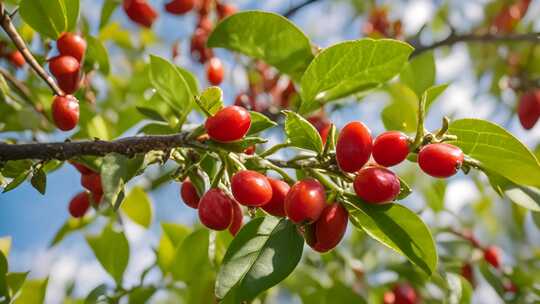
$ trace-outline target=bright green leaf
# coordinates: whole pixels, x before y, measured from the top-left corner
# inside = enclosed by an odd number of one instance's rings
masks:
[[[20,290],[26,280],[29,273],[30,272],[15,272],[11,273],[6,274],[6,281],[10,291],[12,297],[16,297],[17,294]]]
[[[108,75],[110,72],[110,67],[108,51],[101,41],[96,38],[92,36],[88,35],[86,39],[88,47],[87,48],[85,60],[85,65],[90,66],[90,69],[99,69],[104,75]]]
[[[435,81],[436,73],[435,60],[433,52],[426,52],[413,58],[406,64],[400,75],[400,80],[415,92],[417,97],[421,97],[425,90],[434,85]]]
[[[158,264],[163,273],[167,273],[171,271],[171,265],[174,260],[176,249],[182,243],[185,238],[191,231],[188,227],[182,225],[171,223],[161,223],[162,228],[163,232],[159,242],[157,254]]]
[[[323,147],[321,136],[313,125],[301,116],[299,114],[289,111],[285,111],[286,115],[285,128],[285,132],[289,140],[293,146],[304,149],[310,150],[321,154]]]
[[[200,105],[204,110],[213,115],[219,111],[223,106],[223,102],[222,98],[223,93],[220,87],[213,86],[206,89],[201,93],[200,100]]]
[[[399,130],[405,132],[412,132],[416,130],[417,119],[418,99],[413,91],[408,87],[400,83],[395,83],[388,86],[388,93],[390,94],[391,100],[389,104],[384,108],[381,115],[384,126],[388,130]]]
[[[204,272],[208,268],[210,267],[208,252],[209,240],[209,230],[204,228],[195,231],[189,235],[182,241],[181,245],[177,247],[174,259],[171,265],[171,271],[174,279],[183,281],[187,283],[197,282],[199,278],[199,274]]]
[[[251,125],[247,135],[253,135],[273,127],[277,125],[277,123],[273,121],[263,114],[254,111],[250,111],[251,119]]]
[[[16,304],[43,304],[45,299],[46,291],[47,289],[48,279],[43,280],[27,280],[23,285],[19,295],[13,303]]]
[[[124,272],[127,267],[130,253],[129,252],[129,244],[123,232],[117,232],[109,225],[107,225],[100,235],[86,236],[86,239],[94,254],[102,266],[111,276],[118,285],[122,283]]]
[[[121,208],[124,214],[136,223],[148,229],[152,223],[153,213],[152,203],[149,197],[144,190],[140,187],[134,187],[131,191],[126,197],[122,203]]]
[[[79,16],[80,4],[80,0],[62,0],[65,4],[66,9],[67,27],[66,31],[75,31],[77,23]]]
[[[108,23],[115,9],[119,6],[120,2],[116,0],[105,0],[102,7],[100,16],[99,27],[100,30]]]
[[[57,39],[61,34],[67,30],[68,26],[67,14],[65,2],[62,0],[22,0],[19,5],[19,12],[24,21],[37,32],[52,39]],[[72,10],[69,15],[73,14]]]

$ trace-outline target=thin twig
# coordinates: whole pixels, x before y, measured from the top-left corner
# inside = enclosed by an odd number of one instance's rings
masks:
[[[306,6],[307,6],[318,1],[319,0],[308,0],[290,8],[285,12],[282,15],[286,17],[286,18],[290,18],[293,15],[298,11]]]

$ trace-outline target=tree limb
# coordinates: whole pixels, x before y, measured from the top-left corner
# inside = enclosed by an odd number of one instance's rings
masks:
[[[289,18],[293,15],[298,11],[306,6],[307,6],[318,1],[319,0],[307,0],[297,5],[292,7],[281,15],[285,16],[283,17]]]

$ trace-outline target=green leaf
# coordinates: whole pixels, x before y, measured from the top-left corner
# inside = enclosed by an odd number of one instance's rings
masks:
[[[116,0],[105,0],[102,7],[100,16],[99,27],[100,30],[108,23],[115,9],[119,6],[120,2]]]
[[[122,155],[114,153],[112,153],[105,156],[101,167],[101,175],[105,201],[112,205],[116,209],[120,206],[121,198],[125,184],[138,173],[138,171],[143,163],[144,159],[141,155],[130,159]]]
[[[11,247],[12,240],[11,236],[7,236],[3,237],[0,237],[0,252],[4,254],[5,257],[9,256],[9,254]]]
[[[400,200],[404,199],[409,196],[412,192],[412,190],[408,184],[401,178],[399,178],[400,182],[400,190],[396,200]]]
[[[162,116],[162,114],[155,110],[154,109],[142,106],[136,106],[137,111],[148,118],[152,119],[153,120],[164,122],[167,122],[167,119]]]
[[[406,65],[400,75],[400,80],[415,92],[417,97],[421,97],[425,90],[434,85],[435,81],[436,73],[435,59],[432,51],[423,53],[422,54],[411,59]]]
[[[42,168],[39,169],[34,171],[31,180],[31,185],[39,192],[44,195],[46,190],[46,187],[47,177],[45,173]]]
[[[498,194],[502,196],[505,195],[513,202],[519,205],[532,211],[540,212],[540,189],[528,186],[519,185],[500,175],[496,173],[485,170],[485,172],[489,179],[490,184]]]
[[[108,272],[118,285],[121,285],[123,278],[124,272],[128,264],[129,256],[129,244],[123,232],[114,231],[110,225],[107,225],[100,235],[86,236],[86,239],[94,254],[104,269]]]
[[[327,290],[324,298],[324,303],[330,304],[335,303],[354,303],[358,304],[367,303],[360,295],[351,288],[338,281],[337,280],[331,288]]]
[[[325,49],[316,56],[302,77],[301,84],[301,100],[300,113],[308,113],[320,107],[323,103],[373,88],[389,80],[399,73],[405,64],[413,48],[406,43],[394,40],[386,39],[375,40],[371,39],[362,39],[360,40],[343,42]]]
[[[8,184],[7,184],[2,193],[5,193],[10,191],[14,189],[24,182],[30,174],[32,170],[28,170],[21,173],[16,177]]]
[[[123,213],[136,223],[148,229],[152,223],[153,213],[152,203],[149,197],[144,190],[140,187],[134,187],[124,200],[121,206]]]
[[[303,239],[299,234],[295,225],[287,220],[268,216],[254,219],[243,227],[230,245],[226,253],[217,277],[215,290],[217,298],[229,300],[233,303],[238,303],[252,299],[260,293],[284,280],[294,269],[300,260],[304,244]]]
[[[12,273],[8,273],[6,277],[6,281],[10,291],[11,296],[15,298],[17,294],[20,290],[26,280],[27,276],[28,276],[29,272],[16,272]]]
[[[156,287],[152,286],[140,286],[131,290],[129,294],[129,299],[128,303],[133,304],[143,304],[148,303],[148,301],[154,294],[157,290]]]
[[[427,88],[422,96],[426,99],[425,108],[425,113],[429,113],[428,112],[431,107],[433,103],[446,89],[449,85],[447,84],[440,84],[442,85],[437,85]]]
[[[391,98],[390,102],[383,110],[381,114],[383,123],[387,130],[397,130],[405,132],[414,132],[416,129],[417,119],[418,99],[413,91],[405,85],[400,83],[395,83],[388,86],[387,90]]]
[[[277,125],[277,123],[273,121],[263,114],[254,111],[250,111],[251,121],[251,125],[247,135],[253,135],[273,127]]]
[[[176,67],[186,82],[191,92],[192,96],[200,95],[199,94],[199,85],[196,76],[191,72],[181,67],[178,66]]]
[[[242,152],[249,147],[258,144],[266,143],[269,140],[259,137],[246,137],[243,139],[238,141],[227,143],[222,143],[213,141],[209,142],[212,146],[218,147],[225,150],[233,152],[240,153]]]
[[[293,146],[304,149],[310,150],[316,152],[320,154],[323,150],[323,146],[321,137],[314,126],[301,116],[299,114],[289,111],[284,111],[286,115],[285,128],[285,132],[289,140]]]
[[[204,110],[212,115],[216,114],[222,107],[223,105],[222,95],[224,95],[220,87],[213,86],[206,89],[201,93],[200,100],[200,105]]]
[[[62,0],[65,4],[66,9],[67,27],[66,31],[74,31],[76,28],[77,23],[79,16],[80,4],[80,0]]]
[[[81,219],[75,218],[69,218],[64,224],[57,232],[49,246],[51,247],[57,244],[61,241],[68,235],[72,233],[80,230],[85,227],[93,221],[93,218],[91,218],[85,217]]]
[[[45,300],[46,291],[48,282],[48,278],[43,280],[27,280],[23,285],[19,295],[13,302],[15,304],[43,304]]]
[[[191,231],[188,227],[179,224],[169,223],[161,223],[162,228],[163,232],[158,246],[157,256],[158,264],[163,273],[167,273],[171,271],[171,264],[173,263],[177,247],[182,243],[185,238]]]
[[[347,198],[353,203],[346,203],[345,205],[349,212],[349,218],[352,224],[366,232],[371,237],[406,257],[414,264],[421,268],[426,274],[430,275],[435,272],[437,264],[437,252],[434,240],[427,226],[418,215],[400,204],[394,203],[378,206],[370,205],[364,202],[352,195]]]
[[[446,273],[446,279],[448,287],[449,294],[448,295],[448,304],[468,304],[471,302],[472,292],[472,288],[470,284],[466,279],[459,275],[451,273]]]
[[[517,184],[540,187],[540,165],[538,161],[529,149],[515,137],[503,128],[495,124],[488,121],[477,119],[462,119],[451,122],[449,129],[449,133],[457,136],[458,140],[449,142],[461,148],[465,154],[479,161],[482,167],[499,174]]]
[[[484,261],[479,262],[479,269],[481,273],[485,279],[497,293],[501,298],[501,299],[504,298],[505,290],[504,286],[499,277],[499,274],[488,264]]]
[[[105,297],[108,289],[106,284],[100,284],[90,291],[86,298],[84,302],[84,304],[94,304],[101,303],[98,301],[102,301]]]
[[[283,16],[274,13],[255,11],[247,11],[232,15],[218,24],[213,31],[208,39],[207,46],[213,48],[224,48],[241,53],[254,58],[263,60],[267,63],[275,67],[283,73],[290,75],[295,79],[299,79],[313,58],[311,43],[306,35],[296,26]]]
[[[159,95],[179,112],[180,116],[178,119],[182,124],[193,107],[193,96],[191,92],[191,89],[182,75],[179,71],[178,67],[161,57],[150,55],[150,79],[152,84],[156,89]]]
[[[440,212],[444,210],[444,199],[446,191],[446,182],[443,180],[437,179],[423,188],[423,193],[429,207],[436,213]]]
[[[19,11],[21,16],[24,21],[37,32],[52,39],[57,39],[62,33],[66,31],[68,27],[68,23],[66,5],[63,0],[22,0],[19,5]],[[70,9],[70,14],[74,13]]]
[[[195,231],[186,237],[183,241],[180,246],[177,247],[174,259],[171,266],[171,272],[174,279],[183,281],[189,284],[193,282],[197,282],[199,278],[198,274],[203,273],[210,267],[208,252],[209,242],[209,230],[204,228]]]
[[[90,67],[89,71],[96,68],[105,75],[108,75],[110,72],[110,67],[108,51],[107,50],[101,41],[94,37],[90,35],[86,36],[87,45],[88,45],[85,58],[85,65]]]

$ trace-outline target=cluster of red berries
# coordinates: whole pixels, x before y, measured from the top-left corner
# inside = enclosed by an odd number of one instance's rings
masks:
[[[521,96],[517,109],[519,120],[522,126],[527,130],[532,129],[540,118],[540,89],[534,89],[527,92]]]
[[[57,46],[59,55],[54,57],[49,60],[49,70],[56,79],[59,87],[63,90],[66,95],[62,96],[55,96],[51,107],[52,115],[55,124],[60,130],[65,131],[71,130],[75,128],[79,120],[79,102],[72,94],[78,90],[81,82],[81,67],[87,45],[85,40],[81,36],[71,33],[64,33],[57,41]]]
[[[401,39],[403,36],[402,22],[398,20],[391,22],[388,17],[388,8],[384,7],[374,7],[371,11],[367,20],[363,27],[363,33],[367,36],[377,38],[390,38]]]
[[[395,285],[392,289],[384,293],[383,298],[383,304],[412,304],[421,303],[421,300],[415,289],[410,285],[406,283],[400,283]]]
[[[491,31],[495,33],[508,33],[512,32],[517,24],[525,15],[529,7],[531,0],[517,0],[510,4],[504,6],[494,18],[491,25]]]
[[[91,204],[90,205],[91,200],[95,205],[99,205],[102,199],[103,193],[101,178],[100,174],[87,167],[83,165],[78,163],[72,162],[72,164],[81,174],[81,184],[86,190],[79,193],[74,197],[72,199],[69,204],[69,211],[72,217],[76,218],[80,218],[84,216],[87,212]]]

